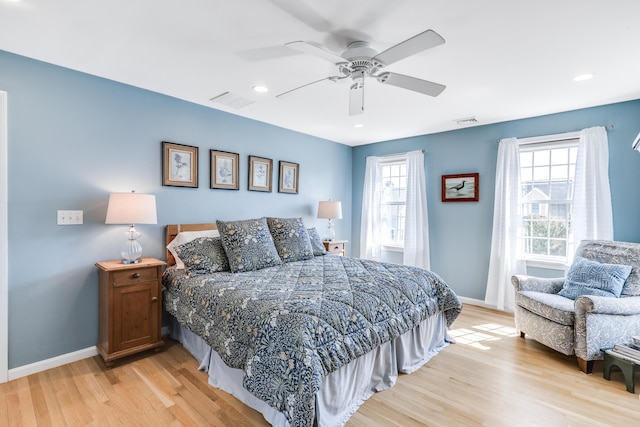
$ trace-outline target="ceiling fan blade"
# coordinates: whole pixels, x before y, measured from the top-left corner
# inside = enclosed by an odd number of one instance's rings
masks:
[[[427,30],[392,47],[376,55],[373,59],[387,66],[400,60],[422,51],[445,43],[445,41],[439,34],[432,30]]]
[[[349,62],[340,56],[332,52],[323,49],[306,42],[302,41],[295,41],[284,44],[288,47],[301,52],[313,55],[333,63],[335,64]]]
[[[350,89],[349,102],[349,115],[352,116],[362,114],[364,110],[364,81],[360,82],[357,82],[352,85]]]
[[[276,95],[276,98],[283,96],[295,91],[314,84],[327,80],[335,82],[336,81],[344,79],[346,77],[338,76],[331,76],[329,77],[324,78],[302,85],[297,87]]]
[[[385,72],[377,76],[378,82],[391,85],[422,93],[434,97],[439,95],[447,86],[436,83],[396,73]]]

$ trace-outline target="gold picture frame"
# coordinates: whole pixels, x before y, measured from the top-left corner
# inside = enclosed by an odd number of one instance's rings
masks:
[[[162,141],[163,161],[163,179],[162,186],[168,186],[187,187],[198,188],[198,147]]]
[[[299,165],[300,164],[286,161],[279,161],[279,185],[278,192],[283,193],[298,194],[299,172]]]
[[[272,190],[272,167],[273,161],[271,159],[255,156],[249,156],[249,181],[248,190],[252,191],[271,192]]]
[[[210,152],[210,189],[218,189],[239,190],[239,154],[235,153],[211,149]]]

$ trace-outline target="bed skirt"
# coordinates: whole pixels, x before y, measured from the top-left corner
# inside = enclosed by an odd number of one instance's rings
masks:
[[[392,387],[396,382],[399,373],[411,373],[418,369],[451,342],[446,329],[446,319],[444,313],[438,313],[424,320],[414,329],[364,355],[325,377],[315,399],[316,423],[319,427],[330,426],[343,426],[364,402],[375,393]],[[208,383],[226,392],[262,414],[271,425],[280,427],[289,426],[285,416],[246,390],[242,385],[244,374],[243,370],[228,367],[219,356],[204,340],[180,325],[171,315],[171,337],[179,341],[200,363],[199,369],[208,373]]]

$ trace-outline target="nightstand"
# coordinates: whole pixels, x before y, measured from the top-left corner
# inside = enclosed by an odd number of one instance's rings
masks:
[[[328,254],[334,255],[345,256],[346,252],[346,246],[347,240],[335,240],[331,241],[322,241]]]
[[[97,348],[107,366],[112,366],[113,360],[153,348],[159,349],[164,343],[161,338],[161,284],[162,268],[167,263],[153,258],[142,258],[138,264],[122,264],[120,260],[95,263],[99,270],[99,337]]]

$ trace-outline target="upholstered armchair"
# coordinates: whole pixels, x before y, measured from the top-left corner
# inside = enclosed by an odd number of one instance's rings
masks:
[[[565,278],[550,279],[516,275],[511,278],[515,289],[515,323],[522,339],[526,335],[555,350],[567,355],[576,355],[579,367],[584,373],[592,373],[594,360],[603,360],[601,349],[629,341],[631,336],[640,334],[640,244],[612,241],[583,241],[576,251],[576,256],[601,263],[631,266],[631,270],[622,287],[619,297],[611,296],[581,295],[573,299],[562,296]]]

